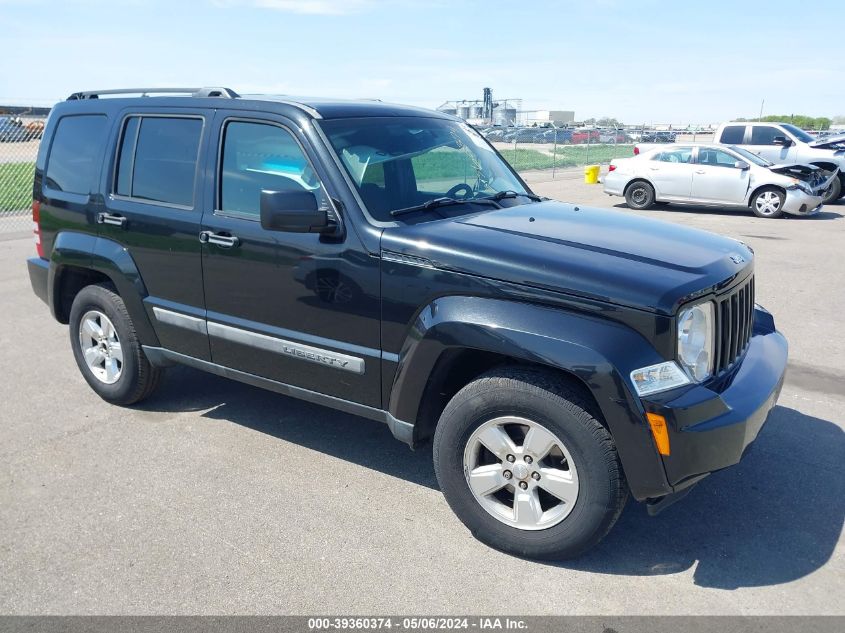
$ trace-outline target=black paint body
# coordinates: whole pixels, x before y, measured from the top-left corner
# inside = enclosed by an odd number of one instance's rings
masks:
[[[636,499],[656,498],[684,489],[702,475],[737,462],[762,425],[779,392],[786,363],[786,343],[766,311],[755,309],[754,335],[744,355],[722,376],[643,399],[636,396],[629,375],[632,370],[675,358],[675,315],[683,304],[720,295],[745,282],[752,273],[753,255],[743,244],[708,233],[610,211],[586,209],[552,201],[508,205],[504,208],[415,223],[372,221],[318,128],[320,119],[363,117],[444,116],[433,112],[369,102],[310,102],[305,106],[270,100],[159,97],[142,99],[81,100],[59,104],[51,113],[37,161],[33,198],[40,202],[40,224],[45,257],[28,260],[33,289],[64,323],[77,279],[111,280],[123,298],[151,361],[184,363],[387,422],[398,437],[414,445],[430,436],[432,425],[423,421],[438,396],[438,380],[466,358],[534,364],[565,372],[588,389],[614,437],[628,482]],[[333,235],[266,231],[256,222],[214,212],[221,125],[232,118],[271,122],[286,127],[303,147],[332,200],[340,229]],[[198,116],[204,120],[193,206],[176,208],[113,196],[117,141],[126,116],[148,113]],[[109,119],[109,139],[102,149],[99,184],[89,197],[53,191],[44,185],[44,171],[57,121],[65,115],[103,113]],[[281,351],[280,340],[363,359],[363,372],[356,373]],[[672,455],[660,458],[645,420],[645,411],[661,412],[669,422]],[[238,236],[238,247],[226,249],[198,240],[201,231]],[[156,308],[195,318],[195,330],[160,321]],[[102,211],[127,218],[122,227],[96,223]],[[324,289],[339,282],[346,288],[342,301]],[[219,332],[256,333],[248,339]]]

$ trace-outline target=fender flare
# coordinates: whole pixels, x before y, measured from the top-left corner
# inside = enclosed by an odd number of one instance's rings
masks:
[[[125,304],[141,343],[145,345],[158,346],[159,342],[142,301],[148,294],[138,269],[128,250],[117,242],[94,235],[71,231],[63,231],[57,235],[51,255],[47,286],[49,306],[54,317],[60,320],[59,308],[60,292],[63,276],[69,268],[74,268],[97,272],[108,278],[117,290]]]
[[[672,492],[645,419],[645,411],[629,385],[629,375],[632,369],[665,361],[643,336],[621,324],[602,318],[529,303],[465,296],[449,296],[436,299],[420,311],[404,342],[389,399],[388,412],[394,418],[414,425],[418,417],[429,376],[443,353],[458,348],[494,353],[514,359],[565,371],[579,379],[594,397],[617,446],[618,453],[634,496],[639,499],[658,496]]]

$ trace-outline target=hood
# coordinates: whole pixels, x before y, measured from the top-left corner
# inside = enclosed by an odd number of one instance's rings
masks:
[[[552,201],[544,201],[448,219],[386,229],[382,236],[382,250],[427,260],[435,267],[668,314],[674,313],[679,304],[751,272],[753,255],[750,249],[740,242],[710,233],[612,210],[588,208]]]
[[[804,164],[777,164],[767,168],[774,173],[790,177],[807,183],[815,190],[822,190],[826,189],[832,180],[838,176],[839,169],[834,170],[831,174],[821,168],[814,165]]]
[[[841,150],[845,150],[845,133],[831,136],[808,143],[809,146],[817,148]]]

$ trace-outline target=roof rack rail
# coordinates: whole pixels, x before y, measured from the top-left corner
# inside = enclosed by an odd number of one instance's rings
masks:
[[[147,97],[153,94],[183,94],[195,97],[211,97],[238,98],[239,96],[236,92],[228,88],[220,87],[204,87],[200,88],[137,88],[117,89],[86,91],[77,92],[70,95],[67,100],[75,100],[96,99],[103,95],[138,94],[143,97]]]

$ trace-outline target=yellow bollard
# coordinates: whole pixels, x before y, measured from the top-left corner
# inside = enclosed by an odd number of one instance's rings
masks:
[[[587,184],[597,184],[598,182],[600,170],[600,166],[596,165],[585,166],[584,175],[584,182]]]

